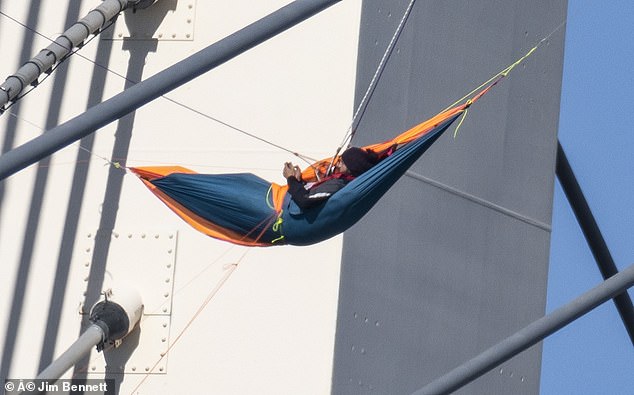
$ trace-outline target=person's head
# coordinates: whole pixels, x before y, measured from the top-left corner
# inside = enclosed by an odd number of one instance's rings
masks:
[[[378,163],[378,158],[377,154],[371,151],[356,147],[350,147],[342,153],[339,167],[339,171],[345,172],[346,171],[355,177],[360,175]]]

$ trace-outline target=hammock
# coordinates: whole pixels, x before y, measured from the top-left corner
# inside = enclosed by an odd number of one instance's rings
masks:
[[[292,200],[287,192],[287,186],[269,182],[251,173],[225,174],[199,174],[185,168],[172,166],[150,167],[135,167],[131,169],[155,195],[184,220],[196,229],[211,237],[245,246],[306,245],[317,243],[343,232],[360,220],[407,170],[475,100],[484,94],[485,90],[466,103],[442,112],[388,141],[363,147],[379,153],[398,143],[399,148],[369,170],[351,181],[322,204],[302,211]],[[302,174],[302,178],[307,181],[316,179],[315,173],[328,166],[333,158],[326,158],[310,166]]]

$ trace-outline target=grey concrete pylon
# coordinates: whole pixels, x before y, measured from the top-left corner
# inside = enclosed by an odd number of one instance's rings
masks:
[[[98,129],[137,109],[147,103],[216,67],[333,5],[342,0],[297,0],[232,34],[109,99],[91,108],[84,113],[46,132],[40,136],[0,156],[0,181],[13,174],[62,148],[94,132]]]

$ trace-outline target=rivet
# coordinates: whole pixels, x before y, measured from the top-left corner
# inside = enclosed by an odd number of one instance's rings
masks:
[[[153,237],[156,239],[158,239],[159,238],[159,234],[157,234]]]
[[[112,235],[116,238],[120,237],[119,236],[119,234],[115,232],[113,232]]]
[[[136,367],[133,366],[131,369],[132,371],[136,371]]]
[[[141,236],[142,239],[143,237],[143,240],[146,236],[147,235],[143,233]]]
[[[148,367],[146,367],[145,370],[147,372],[151,369]]]
[[[162,338],[161,341],[164,342],[166,341],[166,338]]]
[[[93,366],[92,365],[91,370],[95,371],[97,369],[95,368],[97,367]]]
[[[164,280],[166,281],[164,282],[169,283],[170,281],[170,279],[168,278]]]
[[[133,235],[132,234],[128,234],[128,238],[132,238]]]
[[[190,34],[186,34],[186,38],[190,38],[192,36]]]
[[[158,35],[158,38],[162,38],[163,36],[162,32],[161,34],[160,32]]]
[[[160,371],[162,372],[164,369],[163,367],[160,367],[159,370]]]
[[[173,35],[172,33],[172,38],[176,38],[177,35],[174,33]]]
[[[163,312],[165,313],[169,310],[166,308],[167,307],[163,308]]]
[[[167,291],[164,295],[165,298],[169,297],[169,293]]]

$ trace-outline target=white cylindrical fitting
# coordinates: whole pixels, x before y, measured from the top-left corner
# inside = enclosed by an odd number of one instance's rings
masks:
[[[114,287],[106,292],[103,300],[95,304],[91,310],[90,321],[104,328],[107,336],[107,340],[111,341],[120,340],[132,331],[140,319],[143,311],[143,304],[139,293],[129,287],[122,286],[118,287]]]

